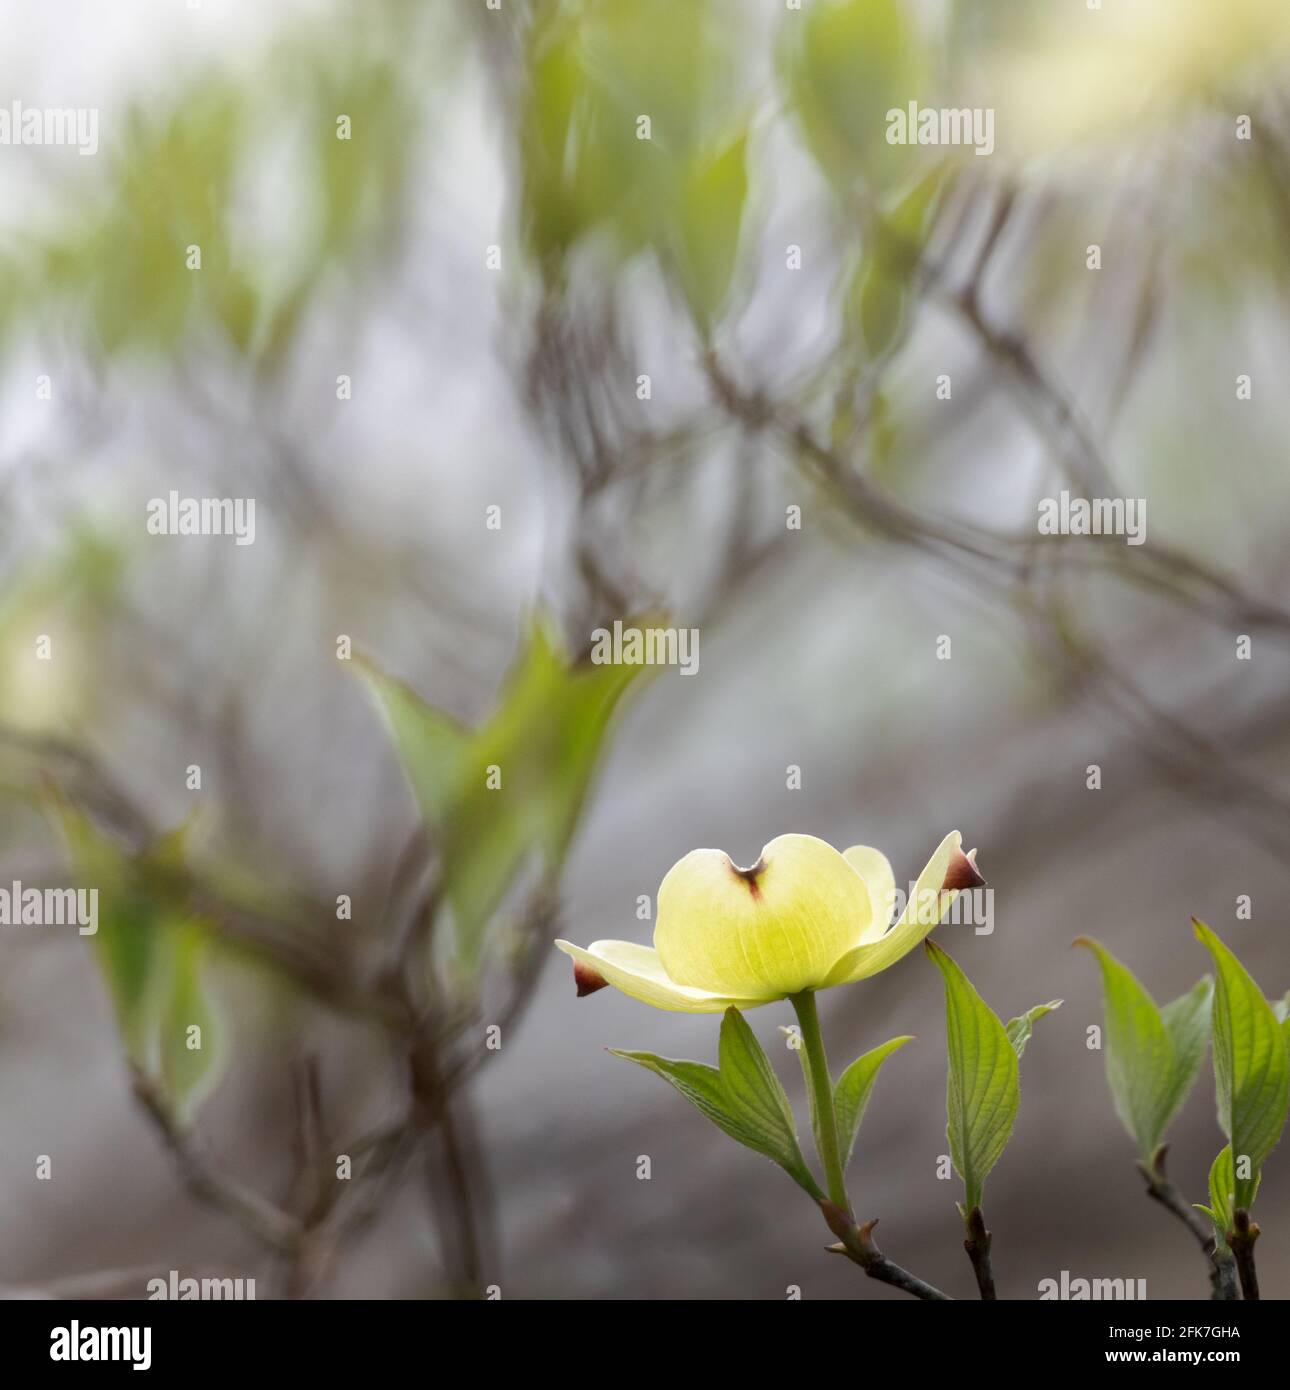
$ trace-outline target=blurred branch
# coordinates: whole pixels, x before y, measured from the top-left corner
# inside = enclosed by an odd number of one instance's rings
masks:
[[[185,1183],[196,1198],[231,1217],[262,1243],[280,1253],[289,1254],[295,1251],[302,1230],[300,1221],[221,1171],[195,1147],[189,1135],[176,1124],[164,1099],[152,1081],[136,1068],[133,1077],[135,1095],[167,1147],[175,1158]]]

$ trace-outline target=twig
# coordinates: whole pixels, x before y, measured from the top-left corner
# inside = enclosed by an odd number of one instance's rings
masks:
[[[986,1229],[982,1212],[979,1206],[973,1208],[966,1220],[967,1237],[963,1243],[972,1265],[981,1299],[985,1301],[996,1301],[997,1297],[994,1281],[991,1256],[992,1234]]]
[[[953,1301],[948,1295],[887,1259],[873,1240],[872,1233],[878,1222],[876,1218],[858,1226],[829,1200],[821,1200],[820,1205],[830,1229],[839,1237],[839,1243],[825,1248],[829,1252],[844,1255],[860,1266],[868,1276],[897,1288],[925,1301]]]
[[[134,1071],[134,1088],[136,1096],[177,1162],[186,1185],[195,1197],[237,1219],[241,1225],[268,1247],[288,1255],[293,1254],[301,1234],[301,1222],[263,1197],[221,1172],[203,1155],[194,1148],[188,1135],[180,1128],[154,1083],[139,1070]]]
[[[1150,1164],[1139,1160],[1137,1166],[1147,1183],[1147,1193],[1184,1224],[1195,1238],[1206,1256],[1212,1291],[1211,1298],[1215,1301],[1234,1301],[1236,1296],[1234,1263],[1218,1249],[1213,1225],[1198,1211],[1186,1202],[1165,1174],[1165,1162],[1168,1146],[1162,1143],[1156,1151]]]
[[[1249,1213],[1245,1208],[1237,1208],[1233,1215],[1234,1229],[1227,1235],[1227,1243],[1234,1254],[1244,1300],[1257,1302],[1260,1298],[1254,1255],[1254,1245],[1260,1233],[1259,1225],[1251,1220]]]

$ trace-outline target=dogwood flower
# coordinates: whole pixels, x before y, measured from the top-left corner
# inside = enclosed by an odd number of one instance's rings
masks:
[[[984,883],[957,830],[945,837],[924,869],[899,920],[892,924],[896,893],[894,873],[886,856],[872,847],[855,846],[841,853],[820,838],[802,834],[783,834],[767,844],[753,866],[739,869],[723,851],[698,848],[671,867],[659,888],[654,946],[606,939],[584,948],[560,939],[554,944],[572,958],[579,997],[610,984],[636,1000],[664,1010],[697,1013],[753,1008],[808,991],[858,981],[888,968],[920,943],[942,919],[958,891]]]

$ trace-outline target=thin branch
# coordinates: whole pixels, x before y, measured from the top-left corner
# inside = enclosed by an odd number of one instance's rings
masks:
[[[1147,1194],[1181,1221],[1196,1239],[1205,1256],[1214,1301],[1231,1301],[1236,1299],[1235,1274],[1232,1260],[1218,1250],[1213,1224],[1185,1200],[1167,1177],[1164,1169],[1168,1146],[1162,1144],[1156,1151],[1150,1164],[1139,1160],[1137,1166],[1147,1183]]]
[[[134,1090],[137,1098],[175,1159],[188,1190],[199,1200],[233,1217],[249,1232],[264,1244],[279,1253],[294,1253],[302,1228],[298,1220],[252,1190],[222,1172],[192,1145],[190,1136],[177,1124],[164,1099],[152,1081],[136,1068],[134,1075]]]
[[[877,1246],[871,1235],[878,1219],[870,1220],[858,1226],[843,1212],[831,1202],[822,1199],[820,1205],[831,1231],[840,1238],[837,1244],[826,1248],[829,1253],[844,1255],[862,1268],[867,1276],[890,1285],[925,1301],[953,1301],[949,1296],[888,1259]]]

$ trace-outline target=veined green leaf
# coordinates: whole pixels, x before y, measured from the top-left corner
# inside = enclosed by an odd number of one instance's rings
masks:
[[[722,1019],[718,1068],[691,1061],[667,1059],[648,1052],[611,1049],[612,1054],[637,1063],[663,1077],[715,1124],[736,1141],[772,1159],[817,1201],[823,1196],[802,1155],[789,1101],[758,1040],[738,1009],[729,1008]]]
[[[1137,1144],[1141,1158],[1150,1164],[1164,1131],[1180,1105],[1196,1073],[1195,1051],[1197,1044],[1194,1011],[1202,984],[1170,1006],[1170,1025],[1166,1023],[1154,1000],[1128,968],[1096,941],[1082,937],[1075,942],[1095,952],[1102,974],[1105,1027],[1105,1067],[1116,1113]],[[1181,1055],[1175,1046],[1175,1033],[1184,1050]],[[1198,1044],[1203,1054],[1203,1037]]]
[[[1235,1188],[1235,1179],[1230,1144],[1221,1150],[1212,1163],[1208,1178],[1210,1205],[1206,1210],[1216,1226],[1219,1240],[1222,1241],[1233,1228],[1233,1208]]]
[[[1162,1099],[1162,1106],[1166,1114],[1165,1124],[1175,1115],[1194,1084],[1204,1058],[1211,1031],[1213,980],[1207,974],[1188,992],[1167,1004],[1161,1010],[1161,1018],[1170,1037],[1174,1052],[1174,1065],[1170,1083]]]
[[[743,1118],[749,1128],[767,1138],[769,1155],[783,1164],[794,1156],[800,1158],[794,1118],[786,1093],[753,1031],[738,1009],[731,1007],[724,1013],[719,1037],[719,1068],[725,1094],[732,1109]]]
[[[965,1184],[965,1211],[969,1213],[980,1204],[984,1181],[1002,1153],[1011,1134],[1019,1104],[1018,1058],[1006,1029],[947,953],[929,940],[923,945],[943,975],[946,995],[949,1072],[947,1089],[948,1135],[953,1162]]]
[[[1010,1020],[1006,1026],[1006,1032],[1019,1060],[1023,1056],[1025,1048],[1033,1032],[1033,1025],[1040,1018],[1060,1008],[1064,1000],[1053,1000],[1047,1003],[1034,1006],[1024,1014]]]
[[[1280,1025],[1261,990],[1235,956],[1206,925],[1193,919],[1196,936],[1209,949],[1218,971],[1213,1003],[1213,1053],[1220,1124],[1229,1139],[1234,1169],[1235,1207],[1249,1209],[1253,1202],[1263,1164],[1282,1134],[1290,1101],[1290,1059]]]
[[[851,1159],[861,1123],[880,1070],[886,1059],[914,1038],[903,1034],[863,1054],[844,1070],[834,1088],[834,1107],[844,1170]]]

